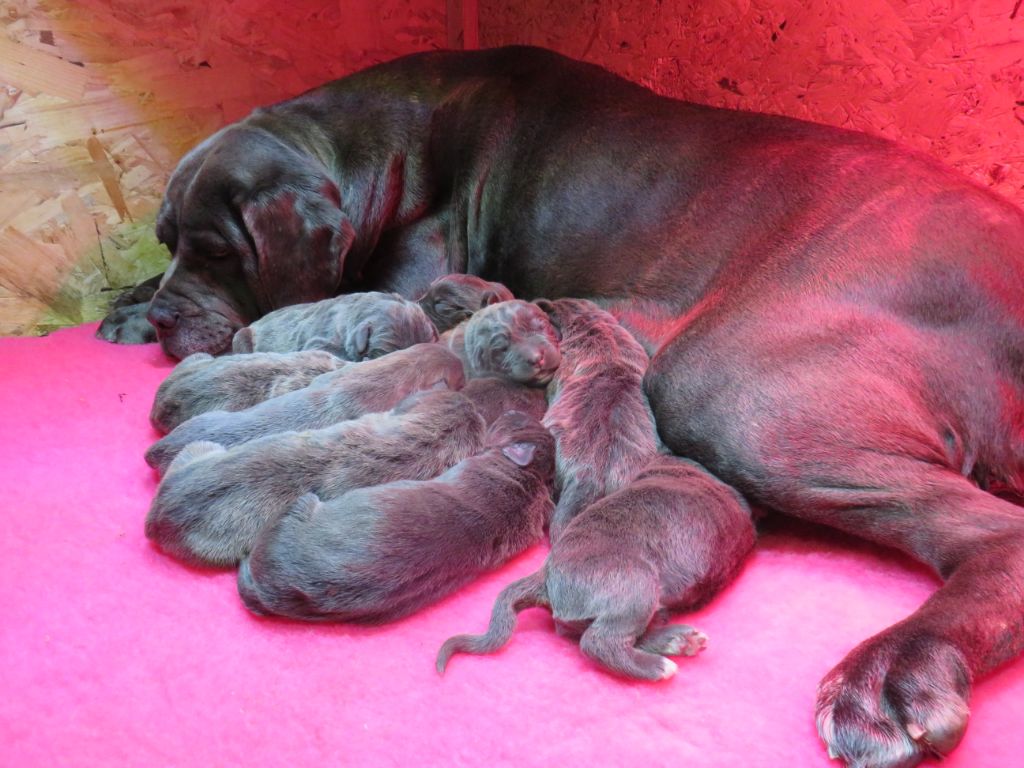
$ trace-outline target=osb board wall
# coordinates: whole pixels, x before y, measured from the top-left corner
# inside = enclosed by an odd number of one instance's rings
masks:
[[[929,153],[1024,205],[1024,8],[1021,0],[668,0],[480,0],[481,45],[490,46],[519,43],[542,45],[605,66],[660,93],[712,105],[783,114],[887,136]]]
[[[285,98],[363,66],[417,50],[446,47],[446,0],[139,0],[0,0],[0,334],[26,334],[101,317],[115,290],[161,272],[168,255],[154,240],[152,223],[167,177],[183,153],[200,139],[258,106]]]

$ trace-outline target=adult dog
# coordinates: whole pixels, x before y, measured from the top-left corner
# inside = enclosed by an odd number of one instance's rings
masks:
[[[148,313],[168,354],[224,350],[235,329],[277,306],[368,287],[418,296],[441,273],[466,272],[502,282],[520,298],[573,296],[594,299],[617,315],[654,354],[645,383],[661,437],[671,450],[699,461],[758,504],[895,547],[931,566],[946,582],[915,614],[859,646],[826,677],[818,693],[817,723],[831,753],[856,766],[907,766],[956,746],[966,728],[971,681],[1021,653],[1024,638],[1024,510],[995,494],[1024,488],[1024,212],[932,160],[877,138],[780,117],[714,109],[663,98],[600,69],[533,48],[413,55],[367,70],[255,113],[203,142],[182,161],[170,182],[156,229],[175,257]]]

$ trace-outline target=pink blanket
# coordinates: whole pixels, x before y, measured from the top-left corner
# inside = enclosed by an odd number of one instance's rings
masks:
[[[704,654],[681,662],[677,678],[658,684],[626,682],[596,669],[570,641],[557,636],[545,611],[528,610],[507,649],[491,657],[456,656],[443,679],[432,668],[438,645],[452,633],[484,630],[493,599],[504,584],[538,567],[545,554],[541,546],[416,617],[380,628],[304,624],[252,617],[237,598],[234,573],[191,569],[161,554],[144,539],[142,524],[157,482],[141,455],[157,436],[146,419],[155,389],[172,367],[155,346],[119,347],[93,339],[94,324],[37,339],[0,339],[0,493],[3,500],[0,551],[0,765],[21,768],[60,766],[557,766],[829,766],[812,724],[817,680],[855,644],[914,610],[938,584],[926,571],[901,557],[822,530],[785,523],[772,523],[738,581],[706,609],[686,618],[711,638]],[[977,685],[968,735],[945,765],[951,768],[1006,768],[1024,764],[1024,666],[1023,662]]]

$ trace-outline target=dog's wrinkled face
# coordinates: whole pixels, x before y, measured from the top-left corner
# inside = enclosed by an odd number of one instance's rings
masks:
[[[524,301],[514,300],[490,305],[475,313],[465,324],[465,353],[472,377],[494,373],[530,386],[544,386],[551,380],[561,361],[558,345],[559,337],[546,314],[533,304]]]
[[[196,352],[220,353],[229,348],[234,332],[277,307],[332,296],[340,285],[344,260],[355,234],[341,210],[338,188],[323,166],[261,129],[235,125],[216,134],[187,154],[171,178],[157,221],[156,235],[171,251],[173,259],[147,314],[166,353],[179,359]]]

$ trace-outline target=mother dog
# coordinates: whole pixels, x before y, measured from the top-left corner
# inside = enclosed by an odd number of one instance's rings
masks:
[[[593,299],[616,314],[654,355],[645,383],[661,436],[674,452],[698,460],[757,504],[892,546],[929,565],[946,582],[916,613],[859,646],[825,677],[817,696],[817,724],[830,752],[853,766],[907,766],[955,747],[966,729],[971,682],[1018,655],[1024,646],[1024,511],[996,493],[1024,492],[1024,212],[931,160],[876,138],[785,118],[708,108],[663,98],[602,70],[546,51],[519,47],[477,52],[426,53],[377,66],[266,109],[222,130],[186,155],[171,179],[156,230],[175,256],[148,313],[169,355],[223,351],[237,328],[276,307],[356,289],[395,290],[414,297],[441,273],[466,272],[502,282],[521,298],[574,296]]]

